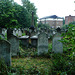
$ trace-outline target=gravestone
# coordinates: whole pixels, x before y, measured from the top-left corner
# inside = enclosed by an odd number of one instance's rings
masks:
[[[19,41],[20,40],[22,41],[20,42],[22,46],[27,47],[29,46],[29,36],[25,35],[27,36],[23,36],[19,37]]]
[[[33,47],[37,47],[38,36],[37,35],[35,36],[30,37],[31,41],[31,46]]]
[[[2,28],[0,28],[0,38],[5,39],[5,37],[2,33]]]
[[[61,40],[61,35],[58,31],[53,37],[52,44],[52,51],[55,53],[63,53],[63,44],[58,40]]]
[[[16,35],[18,36],[18,28],[16,31]]]
[[[20,29],[19,28],[18,35],[18,36],[22,36],[22,33]]]
[[[38,55],[44,54],[48,52],[48,35],[44,32],[40,32],[40,34],[38,36],[38,47],[37,45],[38,51]]]
[[[8,38],[7,38],[11,45],[11,49],[10,47],[11,51],[11,56],[17,56],[19,52],[19,38],[13,35],[12,35]]]
[[[11,54],[10,49],[10,43],[9,42],[4,40],[0,40],[0,61],[1,59],[5,61],[5,63],[7,66],[11,66],[11,56],[10,52]]]
[[[2,34],[5,35],[6,33],[6,29],[4,28],[2,28]]]
[[[16,27],[13,31],[13,35],[17,36],[16,35]]]

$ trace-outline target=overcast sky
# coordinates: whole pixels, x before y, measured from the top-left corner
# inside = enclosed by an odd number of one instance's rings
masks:
[[[34,3],[35,7],[36,5],[37,10],[37,14],[39,18],[46,17],[44,16],[56,15],[60,17],[64,17],[70,15],[75,16],[75,10],[74,12],[75,8],[75,3],[74,2],[75,0],[30,0],[30,2]],[[14,0],[19,3],[20,3],[20,0]]]

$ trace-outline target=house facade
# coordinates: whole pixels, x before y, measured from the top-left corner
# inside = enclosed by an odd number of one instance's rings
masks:
[[[47,20],[43,19],[41,20],[39,20],[38,23],[42,22],[40,23],[44,24],[48,24],[48,25],[53,28],[57,28],[60,27],[60,29],[63,25],[63,20],[53,19],[54,20],[50,19],[45,19]]]
[[[70,22],[74,22],[75,20],[75,16],[68,15],[70,16],[65,16],[65,24],[69,24]]]

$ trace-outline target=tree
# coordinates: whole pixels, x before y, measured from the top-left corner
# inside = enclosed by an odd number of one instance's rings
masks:
[[[35,14],[35,24],[37,21],[36,10],[34,5],[27,0],[26,3],[26,7],[25,9],[25,3],[23,3],[24,5],[22,6],[16,3],[12,0],[0,0],[0,27],[5,28],[16,28],[20,27],[21,28],[30,27],[31,23],[31,11],[34,10]]]
[[[28,15],[26,14],[28,18],[28,26],[32,25],[31,24],[32,19],[31,21],[32,18],[32,13],[34,10],[34,25],[36,25],[37,21],[36,9],[33,3],[32,3],[28,0],[21,0],[24,8],[27,10]]]
[[[13,0],[0,0],[0,27],[5,28],[10,28],[17,27],[15,26],[19,23],[18,22],[14,17],[14,14],[13,14],[15,11],[13,7]]]

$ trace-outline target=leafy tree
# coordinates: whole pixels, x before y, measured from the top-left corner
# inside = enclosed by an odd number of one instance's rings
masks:
[[[70,54],[71,52],[75,52],[75,25],[70,23],[67,28],[68,28],[67,32],[62,34],[63,37],[65,37],[62,39],[62,42],[64,43],[65,48],[67,48],[66,51],[68,51]],[[70,51],[67,50],[70,50]],[[72,51],[70,52],[70,51]]]
[[[29,27],[31,24],[31,18],[32,14],[31,16],[31,12],[33,9],[35,13],[34,17],[35,15],[35,24],[37,20],[37,19],[35,6],[31,3],[28,1],[26,1],[26,8],[25,9],[25,5],[22,6],[16,3],[12,0],[0,0],[0,27],[5,28],[18,28],[18,27],[22,28]],[[24,4],[25,4],[24,2],[23,5]]]
[[[37,20],[36,9],[33,3],[32,3],[28,0],[21,0],[24,8],[27,10],[28,15],[26,14],[28,18],[28,26],[32,25],[31,24],[32,18],[32,12],[34,12],[34,25],[38,24],[37,23]]]
[[[13,14],[15,11],[13,7],[13,0],[0,0],[0,27],[5,28],[10,28],[17,27],[15,26],[19,23],[18,22],[14,17],[14,14]]]

